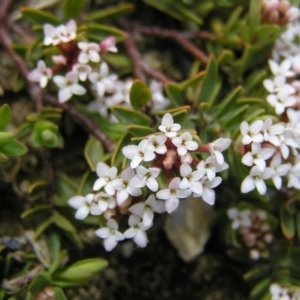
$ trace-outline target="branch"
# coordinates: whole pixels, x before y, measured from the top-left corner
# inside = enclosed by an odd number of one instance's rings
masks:
[[[56,98],[48,94],[45,94],[43,98],[48,103],[54,106],[56,106],[61,108],[73,117],[76,122],[84,127],[85,129],[102,142],[105,149],[111,153],[114,149],[114,147],[112,143],[100,130],[89,118],[80,112],[75,108],[67,104],[63,103],[59,103],[56,99]]]
[[[20,56],[15,53],[13,49],[13,44],[11,38],[10,38],[8,33],[5,28],[0,26],[0,41],[4,47],[11,58],[18,68],[22,76],[26,83],[27,89],[30,96],[35,103],[37,112],[40,112],[42,108],[42,96],[41,89],[35,84],[28,79],[29,70],[28,69],[25,63]]]
[[[189,33],[172,30],[165,30],[160,28],[154,27],[137,27],[136,30],[141,33],[148,35],[152,35],[164,38],[168,38],[172,39],[178,43],[183,48],[193,55],[195,58],[204,63],[207,63],[209,58],[208,57],[204,52],[192,43],[189,39],[190,38],[201,37],[199,36],[205,37],[209,39],[214,39],[214,36],[208,32]]]
[[[146,76],[145,78],[144,70],[142,66],[142,58],[140,53],[137,48],[135,43],[132,37],[128,34],[128,37],[124,43],[124,45],[126,49],[128,55],[133,64],[134,72],[135,77],[144,82],[146,81]]]

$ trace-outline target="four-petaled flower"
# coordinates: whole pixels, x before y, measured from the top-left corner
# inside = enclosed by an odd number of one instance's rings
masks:
[[[172,143],[177,147],[177,152],[180,156],[184,156],[188,151],[193,151],[197,149],[198,147],[198,146],[197,142],[193,141],[192,135],[188,132],[184,132],[180,137],[175,137],[172,139]]]
[[[28,79],[34,82],[38,82],[41,88],[45,88],[47,84],[49,79],[51,79],[52,75],[52,73],[51,69],[46,67],[45,62],[41,60],[39,60],[37,64],[37,68],[31,71],[28,75]]]
[[[125,146],[122,151],[123,151],[124,156],[131,160],[131,162],[130,167],[134,169],[135,168],[143,161],[149,162],[150,161],[154,160],[155,156],[154,152],[150,150],[147,148],[148,144],[148,140],[142,140],[139,144],[138,146],[134,145]]]
[[[114,180],[116,176],[118,171],[116,167],[109,167],[105,164],[102,162],[98,162],[96,169],[97,174],[99,177],[95,182],[93,186],[93,190],[96,191],[100,190],[103,186],[105,191],[108,195],[114,196],[115,192],[115,188],[113,186],[113,180]]]
[[[58,99],[60,103],[61,103],[65,102],[71,98],[73,94],[78,95],[82,95],[86,93],[86,89],[78,83],[78,77],[76,73],[74,72],[68,72],[65,77],[60,75],[53,76],[53,80],[60,89],[59,88]]]
[[[181,129],[181,125],[174,122],[172,115],[170,113],[166,113],[162,119],[161,125],[157,128],[161,131],[169,138],[173,138],[177,136],[177,132]]]
[[[166,209],[168,213],[172,213],[177,207],[179,203],[179,198],[185,198],[191,195],[191,193],[192,193],[190,189],[185,189],[183,190],[179,188],[180,183],[181,181],[179,177],[174,177],[169,184],[168,189],[161,190],[156,193],[156,197],[163,200],[166,200]]]
[[[124,240],[124,237],[122,233],[118,231],[118,225],[116,221],[112,219],[111,219],[106,223],[107,227],[104,227],[99,229],[95,231],[95,234],[99,237],[104,239],[104,246],[106,250],[107,251],[111,251],[117,245],[118,241],[120,241]]]

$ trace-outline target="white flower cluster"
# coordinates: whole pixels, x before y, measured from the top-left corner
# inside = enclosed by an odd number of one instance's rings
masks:
[[[202,146],[204,150],[202,151],[190,132],[186,131],[178,135],[182,125],[175,123],[171,115],[165,114],[159,127],[160,133],[150,136],[143,140],[137,145],[131,145],[123,147],[123,155],[131,161],[129,166],[119,174],[116,167],[110,167],[102,162],[98,162],[96,170],[98,177],[93,186],[93,192],[85,196],[74,196],[68,202],[70,206],[76,209],[75,218],[80,220],[90,215],[103,215],[107,222],[106,226],[95,231],[97,236],[104,239],[104,245],[107,251],[112,250],[118,242],[126,238],[131,239],[140,247],[145,247],[147,243],[147,236],[146,231],[153,225],[154,213],[173,212],[179,204],[180,199],[188,197],[193,193],[194,197],[201,197],[210,204],[214,204],[215,196],[213,189],[221,183],[222,179],[215,174],[228,168],[228,164],[224,162],[222,151],[229,147],[232,140],[221,138],[210,144]],[[123,233],[119,232],[117,220],[124,214],[129,214],[128,222],[129,228]],[[199,160],[191,155],[193,151],[211,153],[205,160]],[[162,188],[162,182],[169,182],[167,188]],[[149,195],[145,201],[145,193]]]
[[[248,209],[240,210],[236,208],[231,208],[227,210],[227,214],[229,218],[232,222],[231,227],[238,232],[244,245],[249,249],[249,255],[252,260],[257,260],[268,255],[267,245],[269,245],[273,240],[273,235],[271,231],[271,227],[267,220],[267,215],[265,211],[259,210],[252,211]]]
[[[300,74],[300,47],[298,43],[300,36],[300,25],[297,21],[287,24],[287,29],[280,37],[277,41],[272,51],[272,58],[269,62],[270,69],[273,75],[272,79],[265,79],[263,83],[269,94],[267,98],[268,103],[275,108],[275,112],[279,115],[280,121],[274,124],[270,118],[264,121],[258,120],[250,125],[246,122],[242,122],[240,128],[243,137],[242,142],[244,146],[242,163],[251,168],[250,173],[242,183],[241,190],[244,194],[256,188],[261,195],[265,194],[267,189],[264,181],[271,179],[275,187],[279,190],[282,186],[282,177],[287,176],[287,187],[292,188],[300,189],[300,156],[299,152],[300,144],[300,112],[299,108],[300,100],[299,96],[300,88],[300,81],[298,78]],[[299,18],[299,8],[293,8],[295,19]],[[269,5],[273,2],[277,5],[278,1],[268,1]],[[295,9],[298,11],[297,15]]]
[[[300,112],[290,109],[286,111],[289,121],[286,123],[281,122],[274,124],[269,117],[266,121],[258,120],[250,125],[246,122],[241,122],[240,129],[243,137],[242,142],[244,146],[244,154],[242,158],[242,163],[247,166],[251,167],[250,174],[246,177],[242,183],[241,188],[242,193],[247,193],[256,188],[261,195],[265,194],[267,190],[265,180],[271,179],[275,187],[279,190],[282,186],[282,177],[286,176],[288,180],[287,186],[300,189],[300,157],[298,150],[300,147]]]
[[[300,25],[298,21],[293,23],[289,23],[286,32],[285,30],[276,42],[272,52],[272,59],[269,60],[270,69],[273,75],[271,79],[265,79],[263,83],[265,87],[270,94],[267,96],[267,100],[270,105],[275,108],[276,114],[281,115],[285,113],[288,108],[295,108],[299,107],[299,100],[300,82],[298,78],[300,74],[300,46],[298,42],[300,35]],[[299,10],[297,7],[298,13],[299,15]]]
[[[109,113],[109,108],[113,105],[117,105],[130,106],[129,94],[133,81],[131,78],[124,81],[118,80],[117,74],[110,74],[108,64],[102,60],[101,55],[107,52],[117,52],[115,37],[107,37],[99,44],[92,42],[81,41],[75,42],[77,27],[75,21],[71,20],[66,25],[62,25],[55,27],[49,24],[44,24],[44,46],[56,46],[62,55],[54,55],[51,57],[54,64],[53,68],[48,68],[43,60],[38,61],[37,68],[31,71],[28,76],[31,81],[38,82],[41,88],[45,88],[50,80],[53,79],[53,81],[59,89],[58,94],[58,100],[62,103],[68,101],[74,95],[83,95],[87,93],[87,87],[89,83],[89,91],[94,95],[95,99],[88,106],[88,110],[99,113],[102,117],[108,117]],[[153,107],[155,110],[164,109],[169,105],[170,101],[164,97],[162,84],[153,80],[150,84],[150,90],[152,94]],[[111,115],[110,117],[111,121],[116,121]]]
[[[300,298],[300,292],[299,288],[295,291],[291,291],[290,289],[283,287],[276,283],[272,283],[274,284],[271,284],[269,289],[270,291],[271,296],[271,300],[299,300]]]

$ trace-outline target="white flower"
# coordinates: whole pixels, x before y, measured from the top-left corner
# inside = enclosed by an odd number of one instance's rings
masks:
[[[96,172],[99,177],[95,182],[93,186],[93,190],[96,191],[100,190],[103,186],[106,193],[111,196],[115,194],[115,190],[112,184],[112,183],[116,176],[118,171],[116,167],[109,167],[105,164],[102,162],[98,162],[98,163],[96,167]]]
[[[227,214],[229,218],[229,219],[233,220],[232,224],[231,225],[232,229],[236,230],[237,229],[241,227],[246,227],[248,228],[252,226],[252,222],[250,217],[251,213],[251,211],[247,209],[248,210],[244,210],[240,211],[239,210],[235,208],[231,208],[227,210]]]
[[[110,36],[106,38],[100,43],[100,51],[101,53],[112,52],[114,53],[118,51],[118,49],[116,47],[116,41],[115,37],[111,36]]]
[[[37,68],[31,71],[28,75],[28,79],[34,82],[38,82],[41,88],[45,88],[47,84],[49,79],[51,79],[52,75],[52,70],[49,68],[47,68],[44,62],[45,61],[39,60],[37,64]]]
[[[226,169],[228,169],[229,165],[225,162],[222,163],[224,164],[218,164],[215,157],[214,156],[210,156],[205,160],[207,161],[202,161],[197,165],[197,169],[200,170],[205,170],[207,176],[210,181],[212,181],[215,177],[217,172],[220,172]]]
[[[146,169],[145,167],[141,166],[137,166],[135,170],[137,174],[131,179],[130,184],[133,187],[137,188],[141,188],[147,185],[147,186],[151,191],[155,192],[157,191],[159,186],[158,185],[157,180],[154,178],[157,178],[160,172],[160,168],[152,168]]]
[[[295,75],[295,73],[291,70],[292,64],[291,60],[289,59],[285,59],[279,64],[273,60],[269,60],[269,66],[271,70],[271,71],[275,76],[276,77],[282,76],[283,77],[291,77]]]
[[[272,123],[273,123],[271,118],[268,118],[264,123],[263,130],[264,140],[269,142],[275,146],[280,146],[281,142],[280,141],[279,135],[283,133],[285,129],[285,127],[284,125],[279,123],[272,125]]]
[[[117,202],[119,206],[122,205],[129,196],[130,195],[131,195],[135,197],[139,196],[143,193],[142,192],[140,188],[133,187],[129,184],[130,180],[134,177],[135,174],[133,169],[129,168],[126,168],[121,174],[121,178],[117,179],[114,180],[112,184],[113,184],[114,189],[117,191],[116,196]]]
[[[100,66],[99,74],[98,72],[94,72],[89,75],[89,80],[96,86],[97,92],[99,96],[103,96],[106,92],[110,93],[114,92],[115,88],[115,83],[117,79],[116,75],[112,74],[113,75],[109,75],[109,71],[108,66],[105,62],[102,62]]]
[[[112,219],[109,219],[107,223],[107,227],[104,227],[99,229],[95,231],[95,234],[99,237],[104,239],[104,246],[106,250],[107,251],[111,251],[117,245],[118,241],[120,241],[124,240],[124,237],[122,233],[118,231],[118,225],[116,221]]]
[[[150,82],[149,89],[152,95],[153,109],[159,111],[157,110],[162,110],[166,108],[170,103],[170,100],[164,96],[163,91],[163,86],[161,82],[154,80],[153,80]]]
[[[116,199],[104,192],[96,193],[94,198],[96,202],[98,202],[99,209],[103,212],[104,212],[108,209],[112,209],[116,207]]]
[[[211,181],[210,182],[206,176],[205,176],[201,179],[202,187],[203,185],[203,190],[202,194],[199,194],[195,193],[192,195],[196,198],[201,196],[203,200],[210,205],[213,205],[215,202],[215,193],[213,189],[213,188],[217,186],[222,182],[222,178],[220,177],[216,177]]]
[[[280,89],[284,86],[286,82],[286,78],[281,76],[277,77],[276,76],[273,80],[271,79],[265,79],[263,82],[264,87],[266,88],[268,92],[272,93],[276,93],[280,91]]]
[[[102,117],[108,117],[108,112],[109,106],[107,102],[107,99],[103,97],[101,97],[97,95],[97,97],[94,101],[90,102],[87,106],[87,110],[91,112],[95,112],[99,113]]]
[[[90,61],[95,62],[99,62],[100,60],[100,56],[99,51],[100,53],[100,48],[98,44],[94,43],[80,42],[78,42],[78,48],[82,50],[81,51],[79,54],[78,58],[78,62],[82,64],[86,64]]]
[[[83,81],[87,81],[86,80],[88,76],[91,72],[92,70],[90,66],[86,64],[75,64],[74,66],[73,64],[72,71],[75,72],[78,76],[79,80]]]
[[[295,89],[290,85],[286,84],[283,88],[281,88],[279,92],[275,95],[276,94],[271,94],[267,96],[267,100],[270,105],[275,108],[276,114],[280,115],[285,111],[287,107],[290,107],[294,105],[297,101],[296,97],[292,95],[295,91]]]
[[[50,24],[46,24],[43,26],[44,36],[45,34],[44,41],[44,45],[48,46],[51,45],[57,45],[61,43],[67,43],[72,40],[76,39],[76,32],[77,28],[76,23],[74,20],[70,20],[66,25],[59,25],[58,27],[54,27],[54,26]]]
[[[288,289],[284,288],[283,288],[279,285],[275,283],[272,283],[270,287],[270,292],[272,297],[271,300],[290,300],[290,298],[288,294],[289,293]]]
[[[193,172],[192,168],[187,164],[182,164],[180,167],[180,173],[183,178],[179,185],[180,190],[181,189],[189,189],[193,192],[201,195],[203,191],[202,183],[200,181],[201,178],[205,175],[206,171],[202,169],[203,170],[197,170]]]
[[[220,138],[209,144],[211,154],[214,155],[219,165],[224,163],[224,158],[221,152],[222,152],[227,149],[230,145],[232,141],[231,139],[225,138]]]
[[[275,186],[278,190],[281,188],[282,184],[282,179],[281,177],[285,176],[290,171],[291,167],[292,166],[288,163],[289,164],[282,164],[282,160],[280,155],[278,152],[273,158],[270,164],[270,168],[274,170],[274,173],[272,177],[272,180]]]
[[[261,132],[262,129],[264,124],[262,120],[256,120],[251,126],[246,122],[245,121],[240,124],[240,130],[243,136],[242,143],[245,145],[247,145],[253,142],[257,143],[261,143],[263,140],[263,136]]]
[[[62,43],[67,43],[76,38],[76,34],[77,28],[76,22],[74,20],[70,20],[66,25],[62,25],[58,27],[57,28],[58,31],[60,35],[60,39]]]
[[[81,220],[85,219],[88,215],[90,213],[93,215],[99,215],[103,212],[99,209],[97,202],[94,199],[94,194],[87,194],[85,197],[81,196],[75,196],[68,200],[68,204],[72,207],[76,209],[77,209],[75,216],[76,219]]]
[[[198,146],[197,142],[193,141],[192,135],[188,132],[184,132],[180,137],[175,137],[172,139],[172,143],[177,147],[177,151],[180,156],[184,156],[188,151],[193,151],[197,149],[198,147]]]
[[[68,72],[65,77],[60,75],[54,76],[53,80],[60,89],[59,88],[58,99],[60,103],[62,103],[68,100],[72,97],[73,94],[78,95],[82,95],[86,93],[86,89],[82,86],[78,84],[78,78],[76,73],[74,72]]]
[[[128,239],[133,238],[134,242],[141,248],[146,247],[148,241],[147,239],[147,235],[145,231],[149,229],[151,225],[149,226],[145,226],[141,221],[140,223],[140,218],[137,216],[131,216],[131,217],[129,220],[129,224],[131,227],[124,232],[124,237]]]
[[[125,146],[122,150],[123,153],[125,157],[131,160],[132,160],[130,165],[133,169],[137,167],[142,161],[146,161],[146,162],[154,160],[155,156],[154,152],[150,150],[147,149],[148,144],[148,140],[142,140],[139,144],[138,146],[134,145]]]
[[[157,128],[161,131],[164,132],[167,137],[172,138],[176,137],[177,135],[177,130],[178,132],[181,128],[181,125],[174,122],[172,115],[170,113],[166,113],[162,119],[161,125]]]
[[[181,181],[179,177],[177,177],[172,179],[172,180],[169,184],[168,189],[163,189],[165,190],[158,191],[156,195],[158,199],[166,200],[166,209],[168,213],[170,213],[174,211],[177,207],[179,203],[179,198],[185,198],[191,195],[191,190],[187,189],[183,190],[179,189],[179,185]]]
[[[157,153],[160,154],[164,154],[167,152],[167,148],[165,144],[167,137],[166,135],[162,135],[154,136],[156,135],[152,135],[148,137],[148,142],[147,149]]]
[[[266,160],[267,160],[275,153],[275,149],[273,148],[265,147],[267,148],[261,148],[261,144],[253,143],[252,142],[251,152],[247,152],[242,158],[242,163],[250,167],[254,164],[258,167],[261,172],[265,171],[266,165]]]
[[[255,189],[255,187],[257,188],[258,192],[263,196],[266,192],[267,188],[265,182],[263,181],[269,179],[273,176],[274,172],[271,168],[267,167],[262,173],[257,166],[255,166],[250,170],[250,174],[246,177],[242,183],[241,188],[241,192],[243,193],[247,193]]]
[[[147,227],[151,225],[154,217],[154,212],[158,213],[162,213],[166,211],[165,207],[165,203],[162,201],[157,201],[157,200],[153,194],[151,195],[150,195],[146,201],[147,202],[140,202],[135,204],[129,208],[129,211],[134,214],[142,218],[143,225]]]
[[[300,156],[298,155],[296,162],[292,167],[288,175],[288,180],[289,178],[288,184],[288,186],[289,188],[293,187],[299,190],[300,190]]]

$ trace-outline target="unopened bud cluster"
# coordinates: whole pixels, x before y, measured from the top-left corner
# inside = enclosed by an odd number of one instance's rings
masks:
[[[296,7],[292,7],[289,1],[287,0],[262,0],[261,7],[262,23],[265,24],[272,24],[283,25],[290,22],[297,20],[299,17],[299,9]]]
[[[222,179],[215,174],[228,168],[228,164],[224,160],[222,152],[229,147],[232,140],[221,138],[210,144],[200,145],[194,138],[195,134],[188,131],[181,130],[181,125],[174,122],[172,115],[167,113],[163,118],[158,132],[140,141],[138,145],[128,145],[123,148],[123,154],[130,162],[128,167],[120,173],[116,167],[110,167],[100,161],[97,166],[97,174],[99,178],[95,182],[93,188],[94,192],[84,196],[75,196],[69,200],[69,205],[78,210],[74,216],[78,219],[84,219],[88,214],[95,215],[103,215],[107,222],[106,226],[97,230],[96,235],[104,240],[104,245],[107,251],[111,250],[124,238],[132,239],[140,247],[145,247],[147,243],[146,231],[153,225],[154,213],[173,212],[179,204],[180,200],[191,196],[200,197],[212,206],[215,201],[215,193],[213,189],[221,183]],[[129,227],[124,233],[120,233],[118,223],[123,215],[129,215],[128,220]],[[198,159],[201,152],[208,153],[206,159]]]
[[[272,233],[271,227],[268,221],[266,212],[262,210],[258,210],[252,211],[248,209],[243,210],[239,210],[236,208],[232,208],[227,210],[227,214],[229,218],[232,222],[231,226],[233,230],[236,230],[242,243],[245,247],[249,249],[249,255],[252,260],[258,260],[262,257],[268,257],[268,245],[272,243],[274,237]]]

